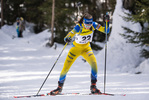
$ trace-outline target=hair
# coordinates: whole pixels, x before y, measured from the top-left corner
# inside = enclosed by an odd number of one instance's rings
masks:
[[[84,18],[89,19],[93,18],[91,14],[87,13],[86,13],[80,18],[81,19],[77,21],[76,24],[80,24],[81,23],[82,25],[83,21]],[[92,30],[92,27],[89,29]]]
[[[80,19],[77,23],[83,23],[83,19],[86,18],[87,19],[91,19],[92,17],[93,16],[88,13],[85,13]]]

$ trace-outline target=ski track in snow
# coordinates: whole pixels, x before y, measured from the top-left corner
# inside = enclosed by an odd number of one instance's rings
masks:
[[[1,44],[0,53],[0,62],[1,60],[0,67],[0,100],[14,100],[16,99],[12,97],[14,96],[21,95],[29,95],[36,94],[48,73],[51,68],[56,60],[63,47],[63,45],[58,45],[58,49],[54,50],[53,48],[40,47],[35,43],[28,43],[28,40],[25,38],[20,39],[16,38],[15,39],[8,42],[9,43]],[[149,95],[149,83],[148,74],[139,74],[139,75],[127,73],[123,73],[115,72],[108,70],[107,73],[107,77],[106,92],[110,93],[121,94],[126,94],[126,96],[125,97],[117,96],[111,97],[113,96],[65,96],[59,97],[61,96],[53,97],[53,96],[30,98],[19,98],[22,100],[28,100],[26,99],[36,100],[40,99],[41,100],[50,100],[48,99],[57,100],[59,99],[64,100],[72,99],[74,100],[78,99],[79,100],[86,99],[84,100],[96,99],[113,100],[117,99],[126,100],[144,100],[147,98],[149,98],[148,93]],[[75,92],[84,93],[88,93],[90,92],[89,87],[90,89],[90,67],[87,62],[83,62],[81,57],[79,57],[73,65],[70,70],[67,76],[67,78],[63,89],[63,93],[70,93]],[[40,93],[45,93],[49,92],[57,87],[57,83],[61,69],[62,69],[63,63],[66,57],[67,53],[71,46],[69,45],[68,45],[60,58]],[[99,68],[97,85],[100,90],[103,91],[103,72],[102,68]]]

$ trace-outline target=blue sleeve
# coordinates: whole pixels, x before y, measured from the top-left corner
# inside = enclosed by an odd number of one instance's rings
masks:
[[[98,25],[98,23],[97,22],[93,22],[93,26],[95,30],[96,29]]]
[[[74,28],[75,33],[76,32],[79,32],[80,30],[80,26],[78,25],[77,24]]]

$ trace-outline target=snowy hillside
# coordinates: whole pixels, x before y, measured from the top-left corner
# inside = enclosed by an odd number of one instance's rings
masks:
[[[141,48],[139,47],[135,47],[138,46],[133,44],[127,43],[126,42],[127,40],[123,38],[120,34],[124,34],[125,32],[125,30],[121,26],[131,28],[133,30],[137,32],[139,32],[141,31],[141,27],[139,23],[134,24],[133,22],[125,22],[121,16],[128,16],[124,13],[130,13],[127,10],[123,9],[122,8],[122,4],[121,0],[117,0],[117,5],[113,15],[112,32],[112,33],[109,39],[108,44],[108,59],[107,66],[109,66],[109,69],[112,70],[116,70],[124,72],[124,71],[127,72],[135,73],[139,70],[135,70],[135,68],[139,66],[139,65],[144,59],[140,57],[140,52]],[[104,49],[96,56],[100,58],[100,62],[104,62],[104,58],[102,58],[104,55]],[[103,63],[100,63],[100,66],[103,66]],[[148,70],[149,72],[149,67]]]
[[[129,11],[122,9],[122,0],[117,0],[117,5],[113,17],[113,22],[112,26],[113,26],[112,32],[108,42],[107,78],[106,91],[107,93],[122,94],[126,94],[126,96],[86,96],[51,96],[31,98],[23,98],[19,99],[13,98],[13,96],[24,95],[31,95],[36,94],[40,87],[64,46],[65,45],[57,44],[57,48],[55,51],[54,47],[50,48],[45,47],[45,44],[48,40],[51,34],[46,30],[37,35],[35,35],[31,29],[33,25],[29,24],[23,34],[25,36],[22,38],[17,38],[16,35],[15,25],[11,26],[4,25],[0,31],[0,100],[61,100],[89,100],[93,99],[98,100],[96,99],[105,100],[145,100],[149,99],[149,73],[148,75],[149,70],[148,65],[149,67],[149,60],[145,60],[139,57],[139,53],[140,49],[139,47],[136,48],[134,44],[130,44],[126,43],[126,40],[121,37],[118,33],[126,33],[120,26],[128,26],[136,31],[140,31],[140,27],[139,24],[134,24],[130,22],[126,22],[118,15],[127,16],[123,13]],[[88,63],[83,61],[81,56],[79,57],[72,66],[69,71],[65,83],[63,90],[63,93],[72,93],[76,92],[83,93],[90,93],[90,71],[91,69]],[[67,45],[65,49],[53,70],[47,81],[43,87],[40,93],[47,93],[56,88],[59,77],[61,71],[66,57],[68,52],[72,45]],[[104,49],[95,55],[97,60],[98,68],[98,79],[97,86],[103,93],[104,87],[103,89],[104,80],[103,76],[104,62]],[[134,74],[141,71],[141,74]]]

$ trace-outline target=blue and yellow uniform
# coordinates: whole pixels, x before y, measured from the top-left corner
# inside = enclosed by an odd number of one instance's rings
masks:
[[[16,29],[16,31],[19,38],[19,22],[17,22]]]
[[[74,62],[79,56],[83,56],[86,61],[90,64],[91,68],[91,80],[95,80],[96,82],[97,78],[97,64],[96,59],[92,50],[90,46],[90,42],[92,41],[92,37],[93,37],[94,30],[97,30],[102,32],[105,33],[105,27],[103,27],[99,24],[95,22],[93,22],[91,27],[90,29],[86,29],[83,23],[81,25],[81,23],[76,25],[73,30],[69,32],[65,38],[71,38],[75,36],[75,39],[72,45],[72,47],[69,52],[67,56],[62,70],[60,76],[59,81],[60,83],[64,83],[66,76],[66,75],[69,70],[71,66]]]

